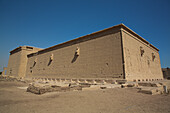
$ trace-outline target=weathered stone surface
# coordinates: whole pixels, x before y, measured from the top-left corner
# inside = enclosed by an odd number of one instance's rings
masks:
[[[18,81],[16,78],[7,76],[0,76],[0,81]]]
[[[82,90],[82,88],[86,88],[91,86],[88,84],[80,84],[74,83],[66,84],[61,82],[57,83],[49,82],[43,83],[45,82],[33,82],[35,83],[30,83],[28,88],[27,89],[28,92],[31,92],[37,94],[42,94],[47,92],[60,91],[58,92],[65,91],[71,91],[78,90]]]
[[[0,76],[0,81],[15,81],[19,82],[28,83],[32,81],[31,79],[19,77],[10,76],[4,75],[6,76]]]
[[[101,85],[100,87],[101,89],[112,88],[121,88],[121,85],[119,84],[108,84],[104,85]]]
[[[49,85],[42,84],[36,83],[32,83],[32,85],[31,83],[27,89],[28,92],[31,92],[37,94],[44,94],[42,93],[53,91],[53,89],[59,88],[58,89],[60,88],[58,87],[56,87],[54,88]]]
[[[138,91],[142,93],[154,95],[163,93],[164,91],[163,87],[162,86],[160,87],[143,87]]]
[[[37,83],[36,82],[34,83],[29,84],[29,87],[27,89],[28,92],[31,92],[37,94],[42,94],[47,92],[60,91],[69,91],[70,89],[70,87],[59,84],[62,86],[56,85],[58,84],[54,84],[46,83],[47,84]]]
[[[100,85],[90,85],[92,86],[81,89],[84,91],[89,90],[99,90],[100,89]]]
[[[170,80],[165,80],[160,83],[164,86],[166,86],[168,93],[170,93]]]
[[[160,87],[162,85],[159,83],[147,82],[139,82],[138,84],[139,86],[152,87]]]
[[[137,83],[135,82],[126,82],[125,84],[121,84],[122,88],[127,87],[136,87],[137,85]]]
[[[10,52],[9,60],[8,62],[7,73],[5,74],[17,77],[25,77],[26,73],[27,63],[28,60],[27,55],[31,53],[36,52],[42,49],[38,48],[27,46],[21,46],[11,51]],[[29,66],[30,70],[29,70],[31,74],[32,72],[32,67],[36,66],[35,65],[34,61],[30,67]]]
[[[125,84],[127,80],[116,80],[116,83],[119,84]]]
[[[92,85],[88,83],[79,83],[79,84],[82,88],[86,87],[90,87]]]

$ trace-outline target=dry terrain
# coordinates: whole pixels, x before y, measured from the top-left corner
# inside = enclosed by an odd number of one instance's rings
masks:
[[[30,93],[31,92],[26,92],[26,86],[28,86],[28,84],[19,82],[10,82],[0,81],[0,113],[170,113],[170,95],[152,95],[139,93],[137,92],[138,90],[134,88],[120,88],[108,89],[94,90],[78,91],[56,92],[46,93],[42,95],[38,95]]]

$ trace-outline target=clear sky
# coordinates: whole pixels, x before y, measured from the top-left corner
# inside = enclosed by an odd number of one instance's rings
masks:
[[[138,34],[155,46],[160,49],[161,67],[170,67],[170,7],[170,0],[0,0],[0,65],[0,71],[8,64],[9,52],[19,46],[27,45],[36,47],[45,48],[88,34],[97,31],[122,23],[123,23]]]

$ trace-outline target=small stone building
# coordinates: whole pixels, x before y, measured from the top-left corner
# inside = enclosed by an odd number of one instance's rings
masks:
[[[148,81],[159,80],[163,79],[160,62],[159,50],[147,41],[130,29],[123,24],[121,24],[84,36],[50,47],[45,49],[41,49],[28,46],[19,47],[11,51],[10,54],[7,72],[7,75],[19,76],[22,77],[44,78],[48,78],[77,79],[110,79],[134,81]]]

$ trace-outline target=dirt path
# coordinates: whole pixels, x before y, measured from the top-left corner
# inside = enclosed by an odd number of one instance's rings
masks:
[[[80,91],[60,92],[56,92],[48,93],[41,95],[36,95],[25,91],[24,87],[28,85],[27,84],[16,82],[2,82],[1,80],[0,85],[0,113],[170,113],[170,95],[149,95],[145,94],[137,93],[137,90],[132,88],[123,88],[107,89],[87,91]]]

